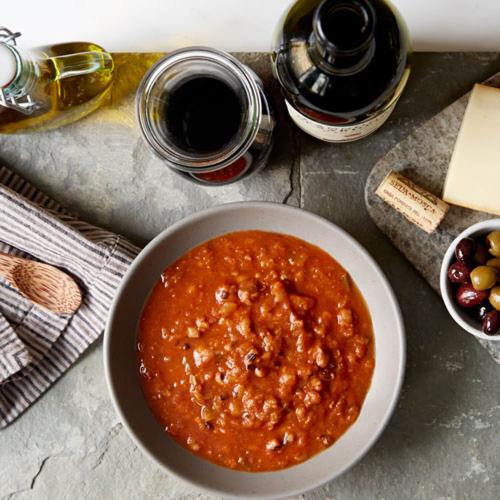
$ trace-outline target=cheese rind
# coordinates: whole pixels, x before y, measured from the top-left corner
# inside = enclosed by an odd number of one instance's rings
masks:
[[[447,202],[473,209],[500,215],[500,89],[477,84],[473,88],[453,152],[444,187],[443,199]]]

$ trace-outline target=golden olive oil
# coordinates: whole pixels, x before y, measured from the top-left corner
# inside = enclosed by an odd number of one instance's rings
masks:
[[[26,83],[25,91],[38,106],[31,114],[24,114],[19,111],[0,106],[0,133],[10,133],[48,130],[66,125],[82,118],[97,109],[109,95],[114,74],[114,63],[111,55],[97,45],[84,42],[76,42],[54,45],[37,49],[31,61],[22,61],[21,76]]]

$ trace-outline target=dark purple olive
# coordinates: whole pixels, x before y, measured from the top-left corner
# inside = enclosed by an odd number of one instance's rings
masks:
[[[466,264],[470,264],[473,260],[476,249],[475,241],[471,238],[464,238],[457,243],[455,250],[455,255],[458,261]]]
[[[479,242],[476,245],[476,249],[474,255],[474,261],[479,265],[484,265],[491,256],[488,251],[486,247],[483,243]]]
[[[458,288],[456,295],[456,300],[459,306],[463,308],[471,308],[480,305],[484,301],[488,299],[489,294],[489,290],[484,290],[480,291],[473,288],[471,284],[463,284]]]
[[[455,283],[466,283],[470,281],[470,276],[471,268],[462,262],[457,261],[451,265],[448,270],[448,278],[450,282]]]
[[[483,332],[487,335],[497,335],[500,331],[500,315],[499,311],[491,311],[487,313],[483,321],[482,328]]]
[[[472,312],[472,314],[475,319],[480,322],[484,321],[485,316],[490,312],[494,310],[493,306],[488,302],[486,302],[475,308]]]

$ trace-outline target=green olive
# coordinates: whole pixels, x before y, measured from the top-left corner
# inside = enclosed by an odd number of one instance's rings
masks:
[[[500,231],[494,231],[490,233],[489,233],[486,239],[488,243],[488,249],[490,254],[496,257],[500,257]]]
[[[492,306],[498,311],[500,311],[500,286],[495,286],[490,292],[489,301]]]
[[[475,290],[481,291],[491,288],[496,284],[497,280],[498,271],[495,267],[485,266],[479,266],[474,268],[470,274],[471,282]]]
[[[496,257],[495,258],[489,259],[486,264],[487,266],[494,267],[500,270],[500,258]]]

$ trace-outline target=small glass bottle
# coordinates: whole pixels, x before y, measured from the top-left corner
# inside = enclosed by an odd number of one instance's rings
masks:
[[[58,44],[22,52],[17,46],[16,41],[21,33],[14,33],[5,28],[0,28],[0,133],[26,132],[53,129],[73,122],[87,115],[99,107],[109,94],[114,73],[114,64],[111,55],[95,44],[80,42]]]
[[[410,43],[406,25],[393,6],[385,0],[298,0],[287,11],[278,26],[272,52],[273,72],[280,84],[290,116],[299,127],[312,136],[330,142],[349,142],[363,138],[377,130],[387,119],[393,110],[407,82],[410,71]]]
[[[156,63],[145,76],[138,89],[136,102],[137,116],[145,140],[152,149],[170,168],[183,177],[196,183],[213,186],[228,184],[249,176],[262,168],[266,163],[272,147],[275,120],[271,106],[260,79],[252,70],[227,53],[206,47],[192,47],[173,52]]]

